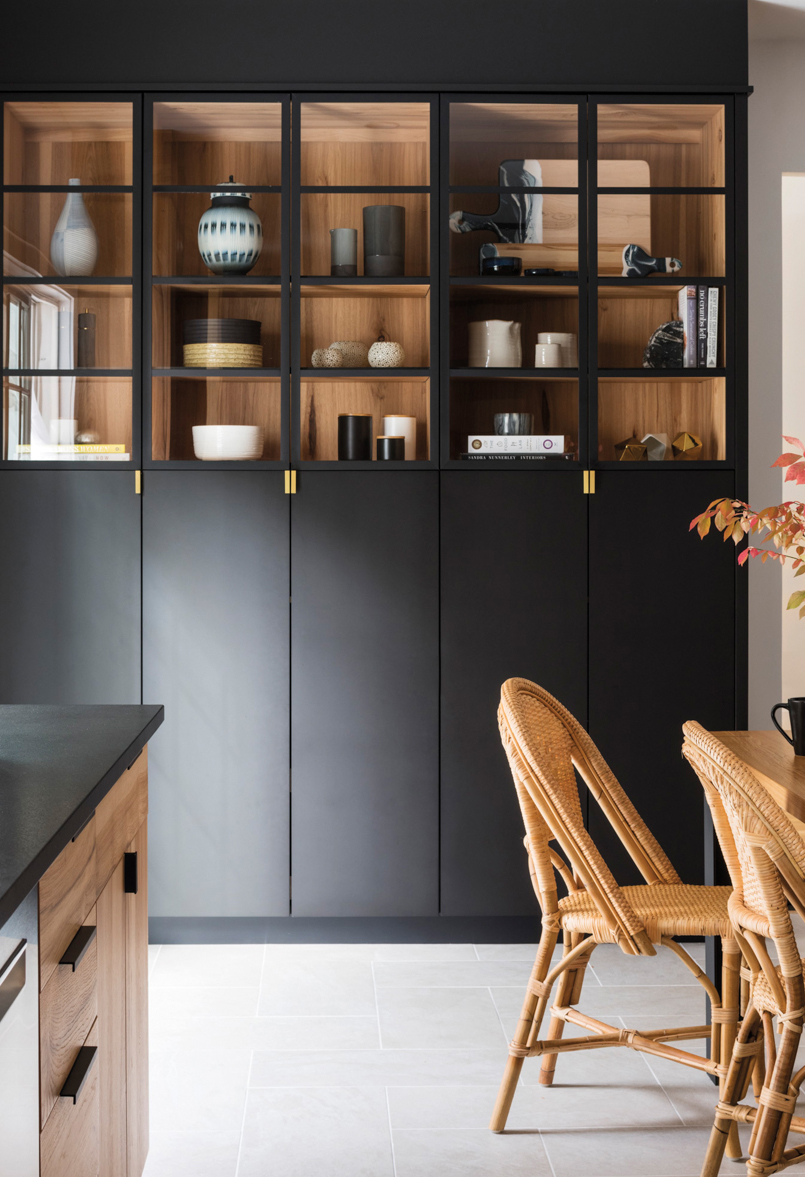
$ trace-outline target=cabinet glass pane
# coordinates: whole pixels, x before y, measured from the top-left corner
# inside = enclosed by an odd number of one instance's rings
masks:
[[[428,276],[430,268],[429,196],[423,193],[367,194],[334,193],[308,194],[302,193],[301,198],[301,271],[303,276],[327,276],[331,274],[331,228],[349,228],[357,230],[357,273],[364,276],[364,206],[395,205],[405,208],[405,247],[403,272],[397,276]]]
[[[281,308],[280,287],[235,286],[159,285],[152,287],[152,321],[153,367],[159,369],[189,366],[185,361],[192,360],[192,366],[235,368],[277,368],[280,364],[281,332]],[[207,343],[207,354],[198,349]],[[185,344],[194,349],[185,354]]]
[[[3,366],[7,368],[67,369],[76,368],[131,368],[132,289],[126,286],[64,286],[39,284],[5,286],[3,293]]]
[[[152,262],[154,275],[170,277],[211,276],[213,272],[202,258],[199,248],[198,231],[200,218],[210,207],[210,193],[155,193],[153,199],[153,245]],[[281,195],[257,193],[252,195],[250,206],[260,219],[262,231],[262,243],[259,255],[248,273],[253,276],[279,276],[281,268]],[[236,213],[240,210],[236,208],[228,211]]]
[[[725,185],[724,140],[724,107],[716,104],[603,104],[598,107],[598,161],[631,161],[632,178],[613,179],[610,167],[606,170],[599,165],[598,186],[720,187]]]
[[[430,127],[430,103],[403,102],[303,102],[300,108],[301,167],[300,184],[307,186],[425,186],[429,185]]]
[[[645,350],[650,338],[659,327],[674,320],[680,319],[679,288],[675,286],[644,285],[634,286],[630,285],[626,288],[619,286],[601,286],[598,290],[598,368],[643,368]],[[725,291],[723,287],[718,290],[718,322],[715,361],[714,367],[723,368],[725,363]],[[660,366],[655,361],[651,367]]]
[[[718,277],[725,275],[725,197],[721,195],[599,195],[597,200],[598,218],[598,270],[601,275],[621,275],[624,266],[623,254],[626,244],[638,244],[652,258],[675,258],[681,263],[680,280],[684,281],[684,275]],[[651,277],[642,272],[638,277]]]
[[[627,379],[605,378],[598,381],[598,458],[604,462],[620,458],[615,448],[619,443],[633,439],[641,442],[648,433],[665,435],[668,443],[664,461],[682,460],[674,456],[671,442],[681,433],[687,433],[701,441],[702,447],[696,458],[702,460],[724,460],[726,451],[726,383],[723,377],[704,378],[680,376],[654,380],[641,377]]]
[[[132,434],[132,379],[76,376],[22,377],[11,374],[3,378],[4,458],[9,460],[76,461],[130,461]]]
[[[510,340],[521,353],[521,363],[515,366],[526,368],[549,366],[577,369],[578,363],[578,289],[573,286],[501,286],[485,284],[477,286],[461,285],[452,287],[450,309],[450,368],[512,366],[496,363],[497,358],[505,359],[506,344]],[[552,352],[536,354],[537,345],[552,344],[560,349],[557,364],[541,362],[554,358]],[[502,324],[495,335],[494,329],[483,329],[485,320]]]
[[[154,460],[199,460],[194,448],[193,426],[252,426],[262,430],[263,444],[262,453],[250,451],[250,460],[279,460],[281,456],[281,385],[279,380],[250,380],[245,373],[243,378],[191,376],[153,378],[152,383],[152,456]],[[248,460],[245,452],[230,448],[226,454],[212,454],[211,460]],[[220,438],[226,446],[249,445],[252,439],[224,435]]]
[[[79,179],[82,185],[132,185],[132,159],[133,125],[132,104],[127,102],[93,102],[15,101],[4,103],[4,183],[8,185],[65,185],[71,179]]]
[[[501,165],[506,161],[530,161],[529,171],[542,186],[576,187],[578,183],[578,110],[575,104],[480,103],[452,103],[450,109],[450,183],[454,185],[491,185],[523,183],[523,178],[515,179],[516,170],[506,169],[507,178],[501,175]]]
[[[215,185],[228,181],[231,174],[237,184],[259,186],[277,186],[281,184],[281,154],[282,108],[280,103],[230,102],[158,102],[154,104],[153,183],[159,185]]]
[[[370,346],[381,338],[402,345],[405,355],[402,368],[428,368],[430,361],[430,287],[425,285],[379,286],[302,286],[300,319],[301,354],[300,361],[303,368],[312,367],[313,352],[341,341],[359,341]]]
[[[65,234],[64,253],[72,276],[122,277],[132,275],[132,195],[85,192],[78,194],[59,193],[6,193],[4,197],[4,274],[21,277],[58,275],[65,264],[59,261],[58,246],[53,240],[54,231],[67,201],[81,200],[89,223],[81,237]]]
[[[481,246],[493,246],[500,257],[521,259],[522,271],[531,268],[547,269],[553,272],[579,271],[578,227],[579,223],[578,196],[574,194],[548,194],[533,198],[536,203],[525,209],[523,200],[532,201],[530,194],[501,193],[497,194],[453,192],[450,196],[450,274],[456,276],[481,274]],[[532,240],[518,242],[517,237],[526,236]],[[526,221],[530,223],[528,231],[523,227]]]
[[[372,416],[371,458],[376,461],[376,439],[384,434],[383,416],[393,415],[416,418],[416,460],[428,460],[430,455],[430,381],[426,378],[396,377],[379,373],[365,377],[318,379],[307,376],[300,382],[300,415],[301,457],[303,461],[333,461],[338,459],[338,417],[342,414],[364,414]]]
[[[450,459],[457,460],[475,451],[471,450],[469,440],[471,436],[491,436],[495,434],[495,415],[505,413],[530,414],[532,419],[530,434],[564,438],[563,451],[571,457],[562,457],[562,451],[553,451],[554,457],[522,458],[518,455],[506,454],[501,460],[513,462],[522,461],[537,468],[545,462],[575,460],[578,440],[578,381],[574,379],[508,377],[504,378],[453,378],[450,382]],[[480,469],[485,462],[476,457],[465,459],[470,466],[475,460]]]

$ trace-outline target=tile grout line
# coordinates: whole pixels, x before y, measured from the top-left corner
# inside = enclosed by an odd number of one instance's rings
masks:
[[[375,1005],[375,1011],[378,1034],[378,1049],[383,1051],[382,1033],[379,1012],[379,1004],[377,986],[374,965],[375,961],[371,961],[370,964],[372,976]]]
[[[235,1171],[235,1177],[237,1177],[240,1170],[243,1149],[246,1119],[248,1109],[254,1058],[254,1051],[251,1051],[244,1101],[244,1107],[241,1126],[238,1154]]]
[[[494,995],[492,991],[492,987],[488,987],[487,990],[498,1018],[504,1038],[504,1042],[508,1045],[509,1041],[500,1011],[495,1000]]]
[[[386,1085],[384,1088],[386,1103],[391,1153],[392,1165],[392,1171],[393,1177],[397,1177],[396,1160],[390,1106],[389,1093],[389,1089]]]

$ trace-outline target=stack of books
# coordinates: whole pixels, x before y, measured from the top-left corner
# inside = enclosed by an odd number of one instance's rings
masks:
[[[18,457],[22,459],[45,461],[126,461],[131,459],[124,444],[54,444],[37,445],[23,444],[16,447]]]
[[[468,450],[460,455],[461,460],[473,460],[477,461],[526,459],[532,461],[540,461],[548,459],[573,459],[574,454],[568,451],[568,439],[563,435],[469,435],[468,440]]]
[[[718,316],[719,288],[700,285],[689,285],[681,288],[678,297],[679,316],[684,328],[683,368],[717,368],[718,340]]]

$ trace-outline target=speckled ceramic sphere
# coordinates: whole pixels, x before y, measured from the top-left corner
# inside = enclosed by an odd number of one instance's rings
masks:
[[[311,362],[313,368],[340,368],[345,366],[343,354],[341,350],[334,347],[317,349],[313,351]]]
[[[343,368],[369,368],[369,346],[360,341],[340,341],[331,343],[330,349],[338,349],[343,354]]]
[[[391,341],[378,341],[371,346],[368,353],[369,365],[374,368],[387,368],[403,366],[405,359],[405,353],[401,344]]]

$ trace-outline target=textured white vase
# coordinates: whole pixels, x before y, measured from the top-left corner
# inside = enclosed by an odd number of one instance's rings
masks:
[[[246,274],[255,266],[261,251],[263,240],[261,219],[250,206],[251,194],[239,189],[230,176],[230,183],[218,185],[218,191],[211,193],[211,207],[203,213],[198,226],[198,249],[205,264],[214,274]]]
[[[93,273],[98,254],[98,238],[92,221],[85,207],[82,194],[77,192],[68,194],[53,233],[50,248],[51,261],[57,273],[63,276],[88,276]],[[80,186],[80,180],[72,177],[69,181],[69,186]]]
[[[522,367],[521,326],[520,322],[497,320],[469,322],[469,366],[479,368],[505,368]]]

